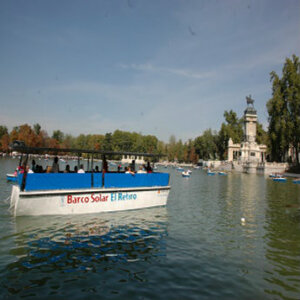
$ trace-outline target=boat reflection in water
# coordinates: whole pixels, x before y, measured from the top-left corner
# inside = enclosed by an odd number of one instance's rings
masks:
[[[49,296],[54,294],[69,296],[68,286],[72,284],[72,294],[75,290],[76,283],[79,290],[83,288],[81,284],[85,282],[85,288],[97,288],[97,294],[101,290],[107,288],[106,292],[114,290],[114,285],[131,281],[141,281],[145,280],[143,272],[137,272],[133,264],[142,264],[155,262],[165,255],[165,238],[167,234],[167,215],[165,207],[154,208],[132,211],[126,211],[114,213],[104,213],[96,215],[35,217],[22,217],[16,218],[16,245],[11,254],[15,256],[15,261],[7,265],[2,272],[0,289],[4,291],[4,295],[17,295],[21,297],[29,295],[41,295],[41,290]]]

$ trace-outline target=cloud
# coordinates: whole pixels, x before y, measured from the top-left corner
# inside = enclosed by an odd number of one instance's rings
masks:
[[[124,69],[130,69],[134,70],[150,72],[159,73],[167,73],[180,76],[189,78],[202,79],[207,79],[212,77],[216,75],[216,72],[197,72],[187,69],[171,68],[163,67],[159,67],[149,63],[145,63],[147,64],[129,64],[131,65],[123,64],[119,64],[120,67]]]

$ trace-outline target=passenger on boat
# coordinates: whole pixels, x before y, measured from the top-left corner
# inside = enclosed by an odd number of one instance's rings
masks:
[[[136,174],[132,171],[130,166],[126,167],[125,168],[125,174],[129,174],[134,175]]]
[[[97,166],[96,165],[95,170],[94,172],[99,173],[99,167]]]
[[[77,173],[85,173],[84,168],[82,163],[80,166],[80,168]]]
[[[70,173],[70,166],[71,165],[67,164],[65,169],[64,172],[65,173]]]
[[[103,164],[102,169],[103,174],[108,172],[108,164],[105,157],[104,156],[102,163]]]
[[[77,173],[78,171],[78,167],[76,165],[74,168],[74,173]]]
[[[147,173],[146,170],[145,171],[143,166],[139,166],[139,171],[138,169],[137,173]]]
[[[32,163],[32,167],[31,168],[33,172],[36,172],[36,166],[37,168],[35,160],[33,158]]]
[[[121,165],[119,163],[117,171],[119,174],[121,170]]]
[[[40,165],[36,165],[35,172],[36,173],[43,173],[44,171],[42,166]]]
[[[27,165],[26,168],[26,172],[29,173],[35,173],[32,171],[33,170],[29,168],[29,165]]]
[[[51,173],[58,173],[59,171],[58,157],[56,156],[54,159],[51,171]]]
[[[24,162],[23,165],[18,167],[18,170],[20,174],[23,174],[25,169],[26,165]]]
[[[132,161],[130,165],[131,170],[134,172],[135,172],[135,160],[132,160]]]
[[[148,173],[152,173],[153,172],[151,166],[150,167],[150,163],[148,160],[147,165],[146,167],[144,164],[144,167],[147,172]]]

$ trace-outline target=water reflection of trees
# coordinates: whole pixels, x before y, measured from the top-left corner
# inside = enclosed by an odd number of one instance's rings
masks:
[[[167,222],[166,208],[155,208],[151,209],[131,212],[109,213],[95,216],[55,217],[29,217],[16,219],[16,247],[10,250],[10,254],[15,256],[15,262],[8,264],[2,272],[0,286],[5,296],[27,296],[31,295],[42,296],[45,292],[48,296],[61,294],[68,295],[68,287],[72,283],[72,290],[80,290],[84,288],[91,288],[98,292],[106,287],[105,293],[112,292],[126,283],[142,282],[147,280],[146,267],[140,268],[139,266],[159,261],[165,255],[165,237],[167,233]],[[87,287],[79,286],[83,280]]]
[[[299,280],[300,276],[300,226],[300,213],[299,209],[300,191],[299,187],[289,182],[285,184],[276,183],[268,179],[267,186],[267,199],[268,207],[266,213],[266,233],[264,238],[267,245],[265,254],[267,261],[264,278],[269,284],[270,288],[264,291],[277,299],[299,299],[300,291],[300,284]]]

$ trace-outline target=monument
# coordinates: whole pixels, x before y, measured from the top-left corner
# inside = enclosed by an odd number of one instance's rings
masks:
[[[256,141],[257,114],[257,113],[254,107],[254,101],[251,97],[251,95],[246,97],[247,107],[244,112],[244,136],[242,144],[234,144],[231,138],[229,139],[228,144],[228,161],[238,161],[240,165],[242,165],[244,169],[243,171],[251,173],[256,172],[258,165],[264,163],[266,158],[266,154],[267,146],[262,144],[258,144]]]

